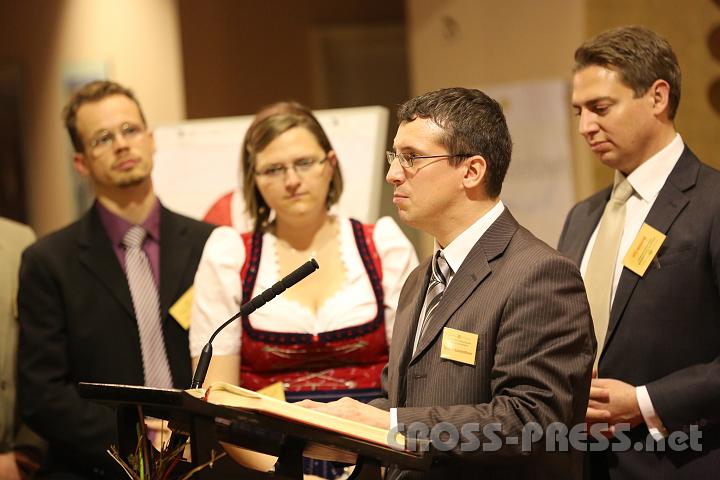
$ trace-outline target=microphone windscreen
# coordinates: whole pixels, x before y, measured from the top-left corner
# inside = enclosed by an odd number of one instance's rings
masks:
[[[313,258],[308,261],[286,276],[282,281],[285,288],[289,288],[315,271],[319,266],[316,260]]]

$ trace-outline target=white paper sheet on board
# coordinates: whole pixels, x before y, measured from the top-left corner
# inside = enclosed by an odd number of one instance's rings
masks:
[[[511,164],[503,186],[501,198],[519,222],[551,246],[556,247],[565,217],[575,200],[570,138],[569,91],[567,82],[563,80],[548,80],[494,85],[480,88],[502,104],[513,141],[513,154]]]

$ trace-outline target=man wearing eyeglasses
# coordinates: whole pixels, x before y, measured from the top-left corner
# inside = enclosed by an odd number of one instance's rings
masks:
[[[18,296],[20,331],[18,359],[20,408],[23,419],[49,442],[48,461],[44,471],[67,478],[114,478],[120,472],[105,450],[117,443],[116,420],[112,409],[81,399],[75,387],[78,381],[185,388],[190,386],[191,368],[186,329],[168,311],[191,286],[203,247],[213,227],[166,210],[155,195],[151,178],[155,142],[133,92],[114,82],[98,81],[84,86],[72,97],[63,114],[75,150],[74,167],[93,184],[96,200],[90,210],[78,221],[34,243],[23,255]]]
[[[512,144],[500,104],[477,90],[454,88],[431,92],[406,102],[397,112],[400,123],[389,158],[390,166],[386,180],[394,186],[393,200],[403,221],[436,237],[436,253],[411,272],[400,295],[393,338],[383,382],[388,396],[367,406],[346,398],[327,406],[306,401],[303,405],[384,428],[394,427],[410,436],[429,437],[437,452],[430,472],[409,472],[390,467],[386,478],[455,478],[542,479],[580,478],[582,473],[580,454],[546,440],[549,425],[561,423],[569,429],[583,422],[595,345],[588,304],[578,268],[520,226],[500,199],[502,183],[510,161]],[[528,433],[533,428],[543,439],[532,444]]]

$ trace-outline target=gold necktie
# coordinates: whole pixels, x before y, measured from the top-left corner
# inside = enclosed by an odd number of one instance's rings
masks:
[[[624,228],[626,212],[626,203],[632,194],[634,190],[626,178],[615,186],[611,197],[606,206],[600,222],[597,236],[588,263],[584,280],[591,311],[597,343],[597,349],[594,367],[597,367],[607,333],[611,306],[611,294],[614,281],[614,276],[619,248]]]

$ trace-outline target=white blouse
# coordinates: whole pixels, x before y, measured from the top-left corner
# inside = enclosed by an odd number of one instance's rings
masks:
[[[347,218],[340,217],[340,251],[346,271],[345,284],[315,312],[304,305],[280,295],[257,310],[249,317],[253,328],[267,331],[315,334],[363,324],[375,318],[377,312],[376,299],[357,247],[351,224]],[[205,246],[195,278],[189,338],[191,355],[196,358],[216,328],[239,311],[242,299],[240,272],[246,258],[245,246],[238,232],[231,227],[219,227],[212,232]],[[418,264],[417,256],[411,244],[391,217],[383,217],[377,221],[373,233],[373,240],[382,265],[382,283],[385,307],[385,325],[388,343],[391,337],[400,290],[407,276]],[[252,296],[257,295],[280,280],[276,246],[277,239],[272,233],[264,233],[261,258]],[[239,318],[226,327],[213,341],[214,355],[232,355],[240,353],[241,323]]]

